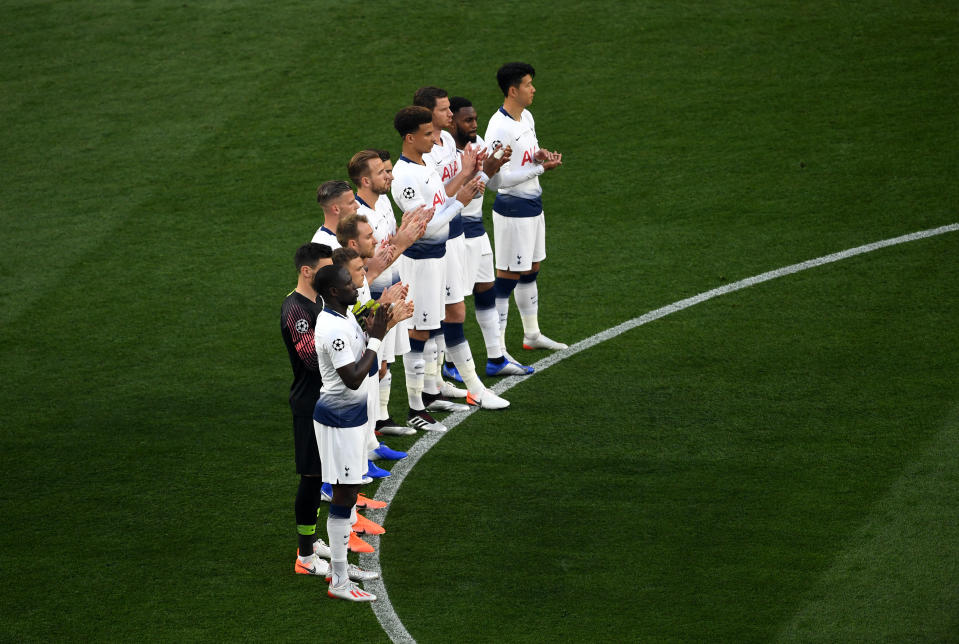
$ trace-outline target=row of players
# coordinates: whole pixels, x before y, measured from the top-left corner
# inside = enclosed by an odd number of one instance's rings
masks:
[[[347,167],[357,193],[344,181],[326,181],[316,192],[325,220],[311,242],[297,251],[298,288],[283,303],[282,326],[295,376],[290,399],[293,407],[297,470],[301,477],[295,508],[300,544],[296,572],[329,575],[331,596],[356,601],[372,601],[375,597],[354,584],[377,575],[347,565],[346,553],[357,541],[356,526],[372,531],[383,529],[355,513],[356,502],[375,503],[358,493],[366,475],[387,476],[371,459],[406,457],[378,442],[374,435],[447,430],[428,412],[506,408],[509,403],[484,386],[476,371],[464,333],[465,295],[474,295],[476,316],[487,350],[486,375],[527,375],[534,371],[506,353],[505,336],[510,293],[514,295],[524,327],[524,349],[566,349],[540,332],[536,275],[545,256],[545,226],[538,175],[562,165],[562,154],[540,149],[529,107],[535,93],[533,68],[525,63],[508,63],[496,73],[504,98],[503,106],[491,118],[485,141],[477,136],[477,114],[469,101],[428,86],[415,92],[414,105],[398,111],[393,124],[402,138],[402,153],[391,173],[389,153],[369,149],[355,154]],[[406,427],[393,422],[388,413],[391,362],[402,354],[409,407]],[[497,190],[493,211],[496,262],[481,218],[484,188]],[[331,546],[316,538],[316,513],[324,496],[331,502],[327,528]],[[398,228],[388,193],[405,213]],[[466,384],[465,391],[443,380],[443,375]],[[319,555],[329,555],[333,566],[326,566]],[[452,401],[454,397],[466,398],[466,406]]]

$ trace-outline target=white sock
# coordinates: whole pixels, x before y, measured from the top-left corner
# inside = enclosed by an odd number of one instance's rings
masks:
[[[375,434],[375,422],[371,420],[366,423],[364,435],[365,435],[365,447],[368,452],[377,449],[379,446],[379,440]]]
[[[348,545],[351,528],[350,519],[329,515],[327,519],[327,530],[331,552],[332,578],[332,586],[341,586],[348,582],[347,557]]]
[[[380,402],[378,420],[386,420],[389,416],[388,407],[392,380],[388,365],[387,370],[383,378],[380,379],[378,389],[379,387],[379,400]]]
[[[528,337],[534,337],[540,334],[540,330],[538,324],[538,290],[536,280],[529,282],[524,282],[520,281],[514,291],[514,296],[521,318],[524,330],[524,335]]]
[[[437,369],[438,352],[436,343],[434,339],[430,338],[426,343],[424,350],[424,359],[425,363],[423,392],[429,394],[440,394],[439,379],[439,375]]]
[[[503,356],[502,345],[502,339],[500,335],[499,318],[496,308],[489,308],[487,309],[477,309],[475,312],[477,321],[482,333],[487,352],[488,358],[497,358]]]
[[[509,301],[508,297],[504,298],[497,297],[495,308],[498,318],[499,331],[501,338],[505,338],[505,335],[507,326],[509,309]],[[505,346],[505,340],[502,345]]]
[[[444,333],[440,332],[432,338],[436,344],[437,354],[437,362],[440,366],[441,370],[445,355],[447,350]],[[440,375],[442,372],[440,369]]]
[[[448,348],[449,355],[457,368],[467,387],[469,392],[475,396],[480,396],[485,389],[485,387],[476,373],[468,342],[469,341],[465,341]]]
[[[424,386],[424,373],[425,365],[423,352],[414,352],[412,350],[403,356],[409,408],[417,411],[426,409],[422,399],[422,394]]]

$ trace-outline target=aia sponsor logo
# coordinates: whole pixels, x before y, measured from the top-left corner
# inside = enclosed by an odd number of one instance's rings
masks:
[[[451,179],[458,173],[459,169],[458,162],[454,161],[453,163],[445,165],[443,169],[442,179],[443,183],[447,182]]]

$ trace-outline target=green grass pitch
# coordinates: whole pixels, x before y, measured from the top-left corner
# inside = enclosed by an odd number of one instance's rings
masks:
[[[344,177],[348,157],[365,146],[400,150],[391,117],[426,83],[472,99],[484,123],[501,101],[493,73],[502,62],[525,59],[537,68],[534,114],[541,143],[564,153],[564,167],[543,178],[549,254],[540,277],[541,325],[550,336],[573,343],[662,306],[746,277],[860,245],[959,221],[959,23],[950,1],[748,2],[305,3],[4,1],[0,31],[0,469],[0,641],[388,641],[371,609],[326,599],[322,582],[293,575],[295,486],[287,393],[291,377],[277,322],[280,302],[293,287],[292,253],[320,224],[314,190],[321,181]],[[644,325],[553,366],[508,391],[509,411],[475,414],[436,445],[409,475],[391,507],[380,555],[391,599],[408,632],[420,642],[667,641],[959,641],[959,234],[950,233],[877,251],[744,289]],[[518,315],[512,310],[509,349],[521,353]],[[402,376],[394,378],[394,411],[402,413]],[[483,358],[476,324],[467,330],[476,357]]]

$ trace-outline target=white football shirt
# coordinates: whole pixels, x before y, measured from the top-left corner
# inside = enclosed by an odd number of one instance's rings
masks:
[[[340,248],[340,245],[336,238],[335,232],[330,230],[324,226],[321,226],[316,232],[310,242],[324,244],[328,246],[333,250]]]
[[[322,383],[319,398],[314,409],[314,421],[333,427],[355,427],[367,424],[367,382],[365,378],[356,391],[347,387],[337,372],[339,368],[359,361],[366,349],[366,337],[350,310],[345,316],[325,307],[317,318],[315,330],[315,343]]]
[[[433,166],[445,186],[459,173],[461,168],[460,153],[456,147],[455,141],[450,133],[445,130],[441,130],[440,135],[441,144],[435,144],[430,152],[423,156],[424,164]],[[454,238],[463,234],[463,223],[461,214],[450,220],[448,238]]]
[[[461,167],[458,151],[456,147],[455,141],[450,133],[445,130],[441,130],[440,136],[441,144],[435,144],[430,152],[422,156],[424,161],[428,165],[432,165],[439,175],[444,185],[449,183],[459,172]]]
[[[527,109],[523,111],[520,120],[515,120],[501,107],[491,118],[484,138],[489,144],[491,149],[500,145],[512,147],[510,161],[502,166],[498,173],[490,181],[490,187],[497,190],[498,195],[506,195],[528,199],[538,199],[542,192],[538,177],[544,172],[543,166],[535,161],[535,154],[539,147],[533,117]]]
[[[444,185],[440,177],[431,165],[416,163],[405,156],[400,156],[393,170],[394,178],[391,188],[393,199],[404,213],[421,205],[435,209],[433,217],[426,229],[424,236],[403,253],[414,259],[444,256],[448,237],[450,220],[462,211],[462,204],[456,199],[447,197]]]
[[[365,215],[373,229],[374,239],[379,243],[391,236],[396,234],[397,227],[392,204],[388,196],[382,193],[378,198],[372,208],[357,195],[356,199],[359,205],[357,214]],[[378,276],[369,286],[372,291],[379,293],[399,280],[398,271],[395,264]]]

